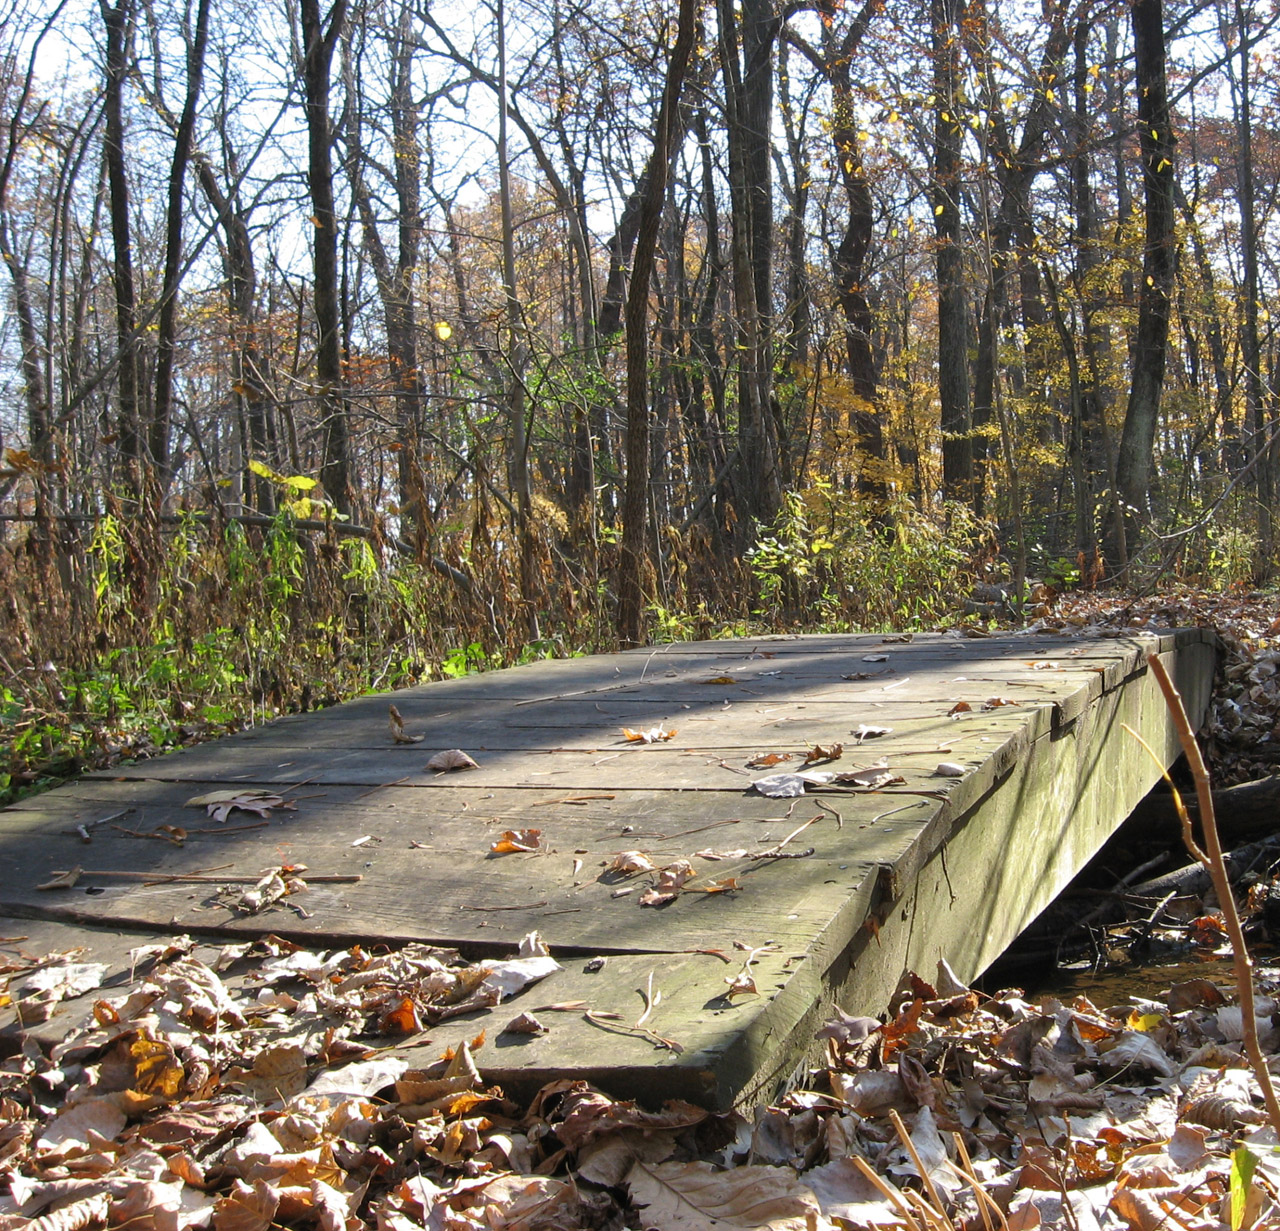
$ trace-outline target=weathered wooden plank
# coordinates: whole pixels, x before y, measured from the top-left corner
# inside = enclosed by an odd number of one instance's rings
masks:
[[[322,945],[361,939],[425,939],[485,953],[504,952],[535,927],[563,954],[608,953],[621,982],[589,984],[610,1006],[635,1004],[634,981],[652,970],[662,979],[670,1030],[689,1050],[657,1057],[642,1039],[599,1039],[599,1028],[580,1022],[494,1058],[507,1080],[534,1083],[551,1073],[602,1077],[613,1089],[695,1093],[719,1102],[759,1095],[805,1052],[815,1022],[834,998],[874,1010],[909,962],[925,972],[942,953],[966,976],[988,962],[1119,822],[1155,772],[1118,725],[1128,721],[1171,757],[1170,727],[1145,671],[1143,653],[1156,646],[1174,662],[1194,708],[1204,708],[1214,651],[1199,629],[1185,633],[1100,640],[1010,638],[975,642],[925,636],[903,643],[853,636],[680,646],[521,668],[362,700],[84,781],[0,812],[0,851],[13,872],[0,883],[0,910],[86,924],[244,936],[270,930]],[[837,769],[883,758],[907,780],[891,793],[824,792],[798,800],[770,800],[749,791],[751,754],[845,743]],[[321,884],[259,916],[240,916],[209,883],[147,883],[104,872],[252,876],[286,861],[359,882]],[[600,872],[621,849],[644,849],[657,864],[687,857],[703,882],[737,877],[738,890],[685,894],[663,908],[639,906],[640,891]],[[297,812],[275,811],[260,828],[216,827],[184,802],[212,785],[277,787],[298,799]],[[767,995],[730,1005],[716,1003],[724,965],[691,949],[770,946]],[[479,770],[443,775],[424,770],[432,751],[462,745],[482,762]],[[492,858],[489,847],[503,829],[541,829],[540,850]],[[701,850],[763,852],[812,819],[789,844],[803,859],[702,858]],[[622,742],[620,726],[674,725],[671,741],[641,747]],[[394,747],[386,723],[390,699],[424,743]],[[54,872],[78,863],[90,873],[71,891],[36,890]],[[193,830],[182,847],[121,832],[152,833],[161,824]],[[861,722],[893,727],[892,733],[855,748],[852,735]],[[961,779],[931,777],[941,758],[967,767]],[[129,809],[128,816],[93,828],[87,845],[75,829]],[[991,696],[1019,702],[983,712]],[[850,680],[865,669],[892,673]],[[956,700],[974,708],[952,717]]]

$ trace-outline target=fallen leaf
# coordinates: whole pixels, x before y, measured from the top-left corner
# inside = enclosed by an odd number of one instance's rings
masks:
[[[697,886],[693,886],[690,891],[712,894],[736,891],[743,889],[738,877],[728,877],[718,881],[713,880]]]
[[[542,830],[532,828],[520,830],[505,830],[489,848],[491,853],[500,854],[535,851],[541,847],[540,838]]]
[[[721,675],[701,681],[704,685],[730,685],[738,682],[734,677],[727,675]]]
[[[421,735],[408,735],[405,730],[403,720],[396,706],[393,704],[389,706],[389,726],[395,744],[415,744],[423,741],[425,737]]]
[[[643,906],[653,906],[660,905],[673,901],[688,880],[695,876],[695,872],[691,864],[686,860],[678,860],[660,870],[657,881],[640,896],[638,903]]]
[[[840,785],[851,785],[869,789],[879,789],[886,786],[905,782],[905,777],[885,767],[871,767],[862,770],[841,772],[833,776],[833,783]]]
[[[636,731],[626,727],[622,729],[623,736],[628,741],[648,744],[652,743],[670,741],[677,733],[677,729],[673,728],[668,730],[659,725],[644,731]]]
[[[838,760],[843,755],[843,746],[840,742],[828,746],[816,745],[810,749],[806,755],[805,761],[806,765],[818,762]]]
[[[398,1003],[380,1017],[378,1024],[379,1033],[386,1035],[406,1035],[415,1034],[422,1030],[423,1026],[418,1014],[416,1005],[411,997],[401,997]]]
[[[806,1217],[817,1215],[817,1202],[792,1169],[765,1165],[751,1165],[718,1172],[709,1162],[666,1162],[651,1164],[637,1159],[624,1179],[633,1203],[643,1209],[642,1225],[669,1231],[703,1231],[718,1226],[734,1231],[738,1228],[792,1226],[804,1228]]]
[[[36,885],[36,889],[43,891],[73,888],[78,882],[83,871],[82,867],[78,865],[65,872],[55,876],[46,882]]]
[[[731,998],[738,995],[759,994],[754,979],[748,970],[742,970],[735,975],[724,978],[728,986],[725,996]]]
[[[987,699],[983,704],[982,709],[987,710],[1009,706],[1019,706],[1021,702],[998,696],[994,696]]]
[[[427,770],[443,772],[479,768],[478,763],[465,752],[460,749],[449,749],[437,753],[431,757],[426,766]]]
[[[969,702],[961,700],[956,703],[948,712],[949,717],[965,713],[972,712],[972,706]]]
[[[745,763],[747,768],[770,768],[777,764],[792,760],[793,756],[789,753],[769,753],[758,755]]]
[[[507,1034],[514,1034],[537,1035],[548,1033],[548,1027],[539,1022],[531,1013],[522,1013],[510,1020],[500,1033]]]
[[[880,737],[891,733],[893,728],[864,724],[860,724],[853,732],[858,743],[861,744],[867,739]]]
[[[641,851],[632,850],[617,853],[606,871],[627,874],[635,874],[653,870],[655,866]]]
[[[818,771],[786,773],[767,776],[753,781],[751,785],[758,793],[771,798],[789,798],[803,795],[807,787],[826,785],[833,781],[836,775],[830,772]]]
[[[9,991],[18,999],[34,995],[54,1001],[73,998],[100,987],[110,968],[106,963],[80,963],[54,962],[22,977],[9,984]]]

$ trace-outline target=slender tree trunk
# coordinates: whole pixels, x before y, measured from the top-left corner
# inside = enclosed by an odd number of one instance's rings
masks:
[[[772,0],[742,0],[739,15],[731,0],[717,0],[721,64],[725,82],[735,307],[737,312],[739,371],[739,468],[735,484],[739,545],[746,545],[758,525],[771,523],[781,507],[784,482],[783,444],[773,402],[772,288],[773,213],[770,153],[773,104],[773,46],[782,22]]]
[[[675,148],[672,140],[677,109],[693,46],[695,30],[695,0],[680,0],[677,37],[671,55],[655,130],[655,140],[646,172],[646,191],[642,205],[625,314],[627,381],[626,485],[624,493],[622,542],[618,589],[618,637],[623,646],[640,644],[643,636],[643,586],[642,573],[649,488],[648,321],[649,294],[669,170]]]
[[[1143,278],[1139,291],[1139,318],[1134,343],[1130,393],[1118,452],[1116,482],[1118,494],[1125,507],[1123,517],[1112,516],[1106,552],[1112,568],[1118,568],[1132,550],[1151,511],[1154,443],[1164,377],[1174,271],[1174,146],[1167,95],[1165,45],[1162,0],[1136,0],[1130,10],[1135,42],[1138,126],[1146,208]]]
[[[515,246],[508,139],[508,90],[504,0],[497,0],[495,15],[498,57],[498,151],[502,249],[502,269],[506,322],[507,401],[509,422],[508,475],[517,511],[516,533],[518,542],[520,590],[525,627],[529,640],[539,640],[540,633],[536,599],[537,581],[534,558],[535,547],[532,522],[532,479],[530,470],[525,373],[527,357],[516,277]]]
[[[938,372],[941,418],[944,498],[964,502],[972,501],[973,475],[973,447],[968,360],[968,308],[964,276],[960,203],[961,121],[956,109],[960,43],[958,0],[931,0],[931,19],[935,106],[934,180],[933,185],[935,235],[937,240],[936,271],[938,290]]]
[[[115,301],[116,337],[119,355],[116,367],[117,393],[117,427],[126,487],[139,497],[144,487],[143,433],[140,414],[137,339],[137,302],[134,276],[128,180],[125,166],[123,88],[129,70],[128,47],[132,17],[132,0],[121,0],[113,7],[105,0],[98,0],[107,35],[104,106],[106,117],[104,148],[109,194],[109,212],[113,245],[112,279]]]
[[[166,222],[165,266],[158,323],[154,406],[149,431],[149,454],[156,481],[161,491],[167,487],[170,469],[170,442],[173,398],[173,374],[178,312],[178,296],[183,253],[182,246],[185,180],[193,146],[197,107],[202,83],[208,34],[210,0],[198,0],[194,37],[187,55],[187,92],[177,130],[169,177]]]
[[[1238,76],[1236,81],[1237,187],[1239,211],[1243,318],[1239,331],[1245,382],[1245,423],[1249,443],[1245,460],[1254,462],[1252,481],[1256,505],[1258,541],[1255,562],[1255,580],[1262,584],[1270,578],[1274,545],[1272,476],[1266,445],[1267,416],[1264,399],[1259,330],[1259,288],[1258,247],[1253,159],[1251,56],[1255,46],[1251,31],[1252,13],[1246,10],[1243,0],[1235,0],[1235,22],[1238,45]]]
[[[303,41],[302,71],[308,138],[308,182],[312,209],[314,286],[313,308],[318,335],[316,367],[323,446],[321,481],[326,496],[341,514],[352,513],[352,483],[348,408],[343,392],[341,312],[339,300],[338,221],[335,209],[332,164],[333,137],[329,108],[332,57],[346,18],[347,0],[335,0],[327,14],[322,16],[319,0],[300,0],[299,7]]]

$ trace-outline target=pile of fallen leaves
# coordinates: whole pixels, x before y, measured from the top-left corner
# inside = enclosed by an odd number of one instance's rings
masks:
[[[142,973],[116,998],[101,992],[102,968],[70,956],[5,959],[3,997],[28,1025],[55,1012],[83,1023],[50,1048],[12,1031],[0,1075],[0,1228],[261,1231],[284,1225],[336,1231],[522,1231],[652,1227],[668,1231],[766,1227],[802,1231],[839,1227],[1140,1229],[1280,1225],[1280,1155],[1241,1049],[1240,1013],[1229,991],[1203,978],[1175,985],[1160,999],[1104,1009],[1087,1001],[1030,1003],[1015,991],[987,997],[960,984],[943,963],[933,984],[908,976],[886,1021],[838,1015],[820,1033],[828,1060],[805,1088],[748,1117],[675,1102],[648,1109],[571,1080],[554,1082],[520,1105],[485,1079],[485,1032],[453,1051],[432,1057],[423,1028],[466,1012],[491,1029],[544,1029],[531,1015],[504,1006],[557,965],[532,935],[517,959],[469,964],[450,951],[416,945],[374,956],[357,947],[321,954],[272,938],[224,948],[204,963],[185,938],[131,954]],[[1262,998],[1260,1028],[1269,1050],[1280,1043],[1275,999]],[[1280,970],[1261,972],[1262,992],[1280,987]]]
[[[1280,766],[1280,595],[1255,592],[1215,592],[1175,586],[1148,597],[1080,591],[1059,596],[1035,609],[1033,627],[1049,632],[1116,633],[1124,631],[1161,631],[1173,628],[1200,626],[1212,628],[1221,639],[1223,654],[1209,714],[1200,733],[1216,787],[1224,787],[1274,774]]]

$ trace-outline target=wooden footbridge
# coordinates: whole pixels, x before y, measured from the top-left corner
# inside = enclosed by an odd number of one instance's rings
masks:
[[[430,1036],[441,1048],[491,1026],[481,1070],[509,1089],[575,1076],[648,1101],[675,1095],[720,1105],[770,1097],[805,1058],[834,1001],[858,1013],[879,1013],[906,969],[931,977],[943,957],[963,980],[978,975],[1055,896],[1150,788],[1158,771],[1123,723],[1171,762],[1177,742],[1145,656],[1161,654],[1197,723],[1208,700],[1216,657],[1212,634],[1186,630],[1112,637],[800,636],[683,644],[524,666],[361,699],[71,784],[0,811],[0,930],[29,938],[21,947],[87,945],[98,960],[116,961],[143,936],[181,932],[223,938],[275,933],[316,946],[431,941],[474,955],[509,956],[526,932],[539,931],[564,969],[492,1013],[441,1024]],[[307,866],[308,889],[252,916],[233,909],[217,883],[287,864]],[[187,803],[193,796],[274,791],[295,807],[233,812],[222,825]],[[578,1001],[597,1014],[546,1013],[549,1034],[493,1037],[517,1007]],[[794,796],[764,794],[754,782],[783,774],[809,773]],[[464,750],[477,767],[446,771],[426,767],[438,752]],[[693,874],[681,887],[661,883],[661,869],[686,860]],[[633,1022],[656,999],[641,1031],[607,1031],[599,1021]],[[82,870],[70,888],[39,888],[77,866]],[[388,722],[391,701],[404,722],[400,743]]]

